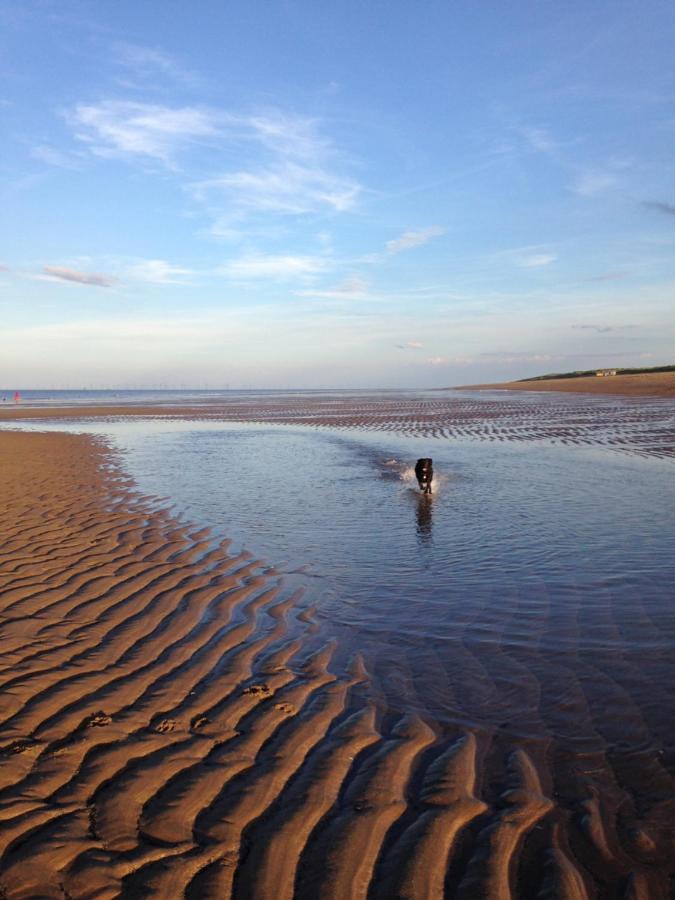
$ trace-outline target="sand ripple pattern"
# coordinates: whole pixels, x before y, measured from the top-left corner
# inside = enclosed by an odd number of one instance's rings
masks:
[[[672,887],[674,794],[671,776],[655,763],[638,801],[627,783],[606,783],[608,769],[595,754],[577,762],[575,790],[562,796],[555,788],[555,757],[546,741],[500,741],[490,730],[443,729],[431,718],[386,706],[358,656],[340,671],[311,614],[270,568],[209,539],[133,492],[103,446],[83,436],[1,434],[3,467],[0,560],[0,629],[2,637],[0,725],[0,889],[6,898],[341,898],[575,898],[608,897],[667,898]]]
[[[189,407],[139,405],[79,407],[74,411],[77,418],[162,417],[207,421],[291,424],[385,432],[429,438],[447,438],[502,442],[544,442],[566,445],[596,446],[654,457],[675,457],[675,400],[671,397],[630,397],[507,391],[439,392],[434,395],[396,392],[261,394],[250,398],[235,394],[225,399],[219,396]],[[36,407],[0,410],[0,420],[72,418],[74,410]]]
[[[493,442],[547,442],[555,444],[593,446],[626,451],[652,457],[675,457],[675,401],[671,398],[630,398],[578,395],[524,394],[501,392],[476,393],[426,396],[407,394],[316,396],[305,394],[248,400],[233,398],[230,402],[209,404],[203,408],[176,412],[190,418],[265,423],[281,423],[396,433],[411,436],[477,440]]]

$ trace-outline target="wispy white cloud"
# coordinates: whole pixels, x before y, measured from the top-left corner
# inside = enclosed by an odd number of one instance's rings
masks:
[[[574,181],[572,187],[573,192],[580,196],[587,197],[593,197],[613,188],[617,185],[618,181],[616,175],[611,171],[599,169],[589,169],[579,174]]]
[[[529,245],[497,251],[489,256],[489,260],[496,262],[501,266],[505,263],[522,268],[535,268],[548,266],[557,261],[558,256],[549,245],[545,244]]]
[[[438,366],[447,365],[449,361],[447,357],[441,356],[435,356],[427,359],[427,363],[433,366]]]
[[[431,226],[423,229],[406,231],[396,239],[391,240],[386,243],[386,249],[389,254],[393,255],[408,250],[426,243],[433,238],[445,234],[445,229],[439,226]]]
[[[216,269],[216,274],[223,275],[233,279],[244,281],[267,279],[280,279],[287,280],[299,277],[313,276],[323,272],[329,267],[329,262],[322,257],[310,256],[280,255],[250,255],[229,261]]]
[[[316,166],[310,166],[289,160],[283,160],[269,167],[231,172],[193,185],[193,191],[196,196],[213,200],[215,194],[216,202],[228,201],[229,217],[232,221],[252,213],[275,213],[289,215],[299,215],[327,209],[336,212],[344,212],[352,207],[361,189],[356,182]]]
[[[360,184],[340,171],[344,162],[342,155],[327,136],[322,133],[318,121],[309,117],[284,115],[280,110],[263,115],[239,116],[229,120],[233,138],[249,143],[263,157],[247,168],[223,172],[212,178],[193,184],[192,189],[195,196],[220,205],[227,202],[227,212],[218,224],[258,214],[300,215],[324,211],[337,213],[352,209],[362,189]]]
[[[128,76],[144,85],[149,82],[167,78],[180,82],[193,83],[199,80],[196,75],[179,64],[174,57],[165,51],[155,47],[126,42],[117,42],[112,47],[113,61],[126,72],[127,79],[118,79],[124,86],[136,86],[133,81],[128,81]]]
[[[116,284],[129,284],[188,285],[192,277],[198,274],[195,270],[177,265],[161,259],[141,259],[131,260],[123,258],[104,257],[96,261],[81,256],[75,263],[91,264],[107,268],[107,273],[69,266],[53,265],[44,265],[40,274],[24,273],[33,280],[46,281],[63,281],[100,287],[110,287]]]
[[[296,296],[322,298],[320,299],[327,299],[349,301],[370,299],[367,282],[356,275],[355,277],[348,278],[331,288],[323,289],[306,289],[293,292]]]
[[[255,138],[275,154],[313,162],[334,152],[331,142],[320,134],[318,119],[289,115],[277,110],[265,114],[254,115],[239,118],[242,128],[251,130]]]
[[[197,107],[173,107],[129,101],[107,100],[97,104],[79,104],[67,117],[76,129],[76,138],[87,145],[92,153],[105,157],[146,157],[171,165],[176,152],[186,145],[198,140],[213,137],[218,133],[217,116],[211,111]]]
[[[197,143],[203,151],[199,158],[200,171],[209,166],[214,174],[200,179],[189,176],[188,191],[194,199],[205,207],[214,222],[213,233],[228,238],[239,238],[244,223],[270,215],[286,217],[325,212],[342,213],[352,208],[362,190],[361,184],[342,171],[346,162],[343,155],[322,131],[318,120],[276,111],[247,115],[219,109],[194,106],[177,107],[132,101],[106,100],[96,104],[80,104],[67,115],[77,138],[96,156],[136,160],[152,160],[176,171],[179,165],[188,171],[195,160],[186,151]],[[222,160],[229,157],[248,160],[244,166],[234,164],[223,171]]]
[[[39,161],[55,167],[67,169],[72,169],[77,167],[77,160],[71,155],[63,152],[49,145],[40,144],[34,147],[30,150],[30,156]]]
[[[174,265],[164,260],[158,259],[149,259],[140,261],[131,265],[126,269],[125,274],[129,279],[147,283],[164,285],[169,284],[186,284],[188,279],[195,274],[193,270]]]
[[[557,144],[548,131],[540,127],[526,126],[521,126],[518,130],[531,149],[541,153],[549,153],[557,148]]]
[[[113,52],[116,63],[133,69],[146,68],[169,70],[174,67],[174,60],[164,51],[146,46],[124,42],[118,42],[113,47]]]
[[[611,156],[598,164],[579,167],[570,189],[579,196],[586,197],[593,197],[614,191],[623,186],[635,167],[635,160],[627,156]]]
[[[537,253],[524,256],[516,260],[517,265],[524,268],[534,268],[547,266],[555,262],[558,258],[555,254],[549,253]]]
[[[36,276],[39,280],[62,281],[71,282],[84,285],[88,285],[100,287],[109,287],[115,284],[118,279],[112,276],[100,273],[92,272],[87,272],[67,267],[51,265],[45,265],[43,268],[43,274]]]

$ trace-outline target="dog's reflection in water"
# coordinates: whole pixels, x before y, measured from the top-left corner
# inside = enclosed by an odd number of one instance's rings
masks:
[[[422,494],[417,496],[416,523],[416,528],[418,536],[421,542],[425,543],[430,542],[432,538],[433,520],[433,494]]]

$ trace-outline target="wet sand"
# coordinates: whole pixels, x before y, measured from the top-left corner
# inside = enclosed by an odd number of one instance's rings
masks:
[[[330,674],[331,645],[303,653],[303,637],[313,632],[312,621],[269,569],[245,555],[229,555],[227,547],[152,507],[109,462],[106,448],[81,435],[0,434],[2,528],[0,625],[3,645],[1,680],[0,868],[3,897],[27,897],[179,896],[191,886],[198,896],[228,896],[245,829],[277,801],[313,749],[319,751],[315,763],[305,768],[308,787],[319,795],[315,802],[295,803],[304,816],[320,813],[338,791],[353,755],[378,738],[371,706],[351,700],[355,688],[366,676],[357,660],[349,678]],[[303,847],[296,837],[283,856],[288,869]]]
[[[3,476],[0,486],[0,626],[3,642],[0,713],[0,887],[7,898],[52,897],[438,898],[585,897],[666,898],[671,896],[675,866],[675,781],[672,774],[672,685],[654,683],[654,708],[638,709],[629,693],[642,676],[617,656],[610,671],[596,669],[597,697],[587,696],[571,670],[533,650],[521,662],[521,689],[536,698],[544,724],[538,737],[523,740],[498,727],[474,729],[387,706],[383,692],[355,649],[347,670],[333,663],[335,648],[316,627],[312,613],[271,567],[210,538],[138,494],[109,448],[88,436],[0,433]],[[485,694],[485,704],[495,703],[495,687],[515,663],[496,637],[490,652],[478,658],[460,641],[438,665],[438,679],[457,669],[452,690]],[[594,733],[586,752],[573,752],[553,734],[561,729]],[[377,417],[370,407],[348,413],[357,428]],[[408,426],[390,410],[380,412],[396,430]],[[332,421],[328,412],[314,409],[313,423]],[[286,416],[307,417],[307,410],[294,409]],[[622,734],[631,752],[620,753]]]
[[[605,395],[675,397],[675,371],[664,373],[646,373],[634,375],[597,376],[562,379],[548,379],[533,381],[520,381],[491,384],[470,385],[452,389],[457,390],[491,390],[528,391],[548,391]]]
[[[68,407],[17,406],[0,409],[0,423],[15,420],[115,421],[121,418],[172,419],[201,422],[235,422],[310,426],[320,428],[377,432],[419,437],[526,443],[541,441],[573,445],[597,446],[650,456],[675,457],[675,407],[670,397],[625,397],[533,392],[522,386],[519,391],[491,391],[457,394],[451,390],[421,396],[413,393],[391,392],[377,396],[361,393],[300,395],[284,394],[253,397],[221,397],[207,403],[181,406],[103,405]]]

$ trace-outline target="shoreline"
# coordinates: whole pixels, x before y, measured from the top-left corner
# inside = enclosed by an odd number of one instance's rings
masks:
[[[350,676],[330,673],[331,647],[314,641],[312,614],[297,605],[299,596],[285,589],[276,573],[245,553],[230,555],[227,542],[213,542],[205,529],[193,528],[138,494],[101,441],[80,435],[1,433],[0,452],[3,462],[1,533],[0,622],[4,650],[0,672],[0,846],[3,896],[53,896],[56,883],[67,896],[78,897],[136,886],[157,896],[173,896],[154,871],[156,861],[173,859],[178,848],[192,848],[191,873],[171,870],[171,878],[187,887],[194,874],[214,856],[214,840],[223,854],[235,854],[250,811],[234,817],[228,838],[218,835],[217,801],[226,780],[250,768],[260,748],[286,723],[302,739],[298,748],[281,739],[257,775],[275,778],[280,791],[309,748],[329,738],[334,720],[356,709],[360,719],[344,743],[356,747],[379,736],[359,703],[354,707],[353,688],[367,678],[358,663]],[[193,772],[193,787],[183,792],[180,816],[172,811],[171,781],[185,768]],[[201,853],[191,840],[190,817],[202,816],[200,827],[209,836]],[[250,794],[262,808],[274,798],[259,790]],[[244,733],[236,729],[241,719],[249,723]]]
[[[0,885],[5,897],[121,896],[316,897],[443,897],[445,890],[464,900],[480,896],[593,896],[599,883],[618,890],[637,882],[642,896],[665,896],[672,867],[671,780],[657,757],[641,763],[655,773],[639,818],[614,816],[616,789],[604,756],[613,725],[601,722],[588,783],[577,774],[587,754],[576,757],[545,728],[537,738],[458,721],[442,725],[428,713],[386,706],[372,664],[353,647],[350,667],[336,670],[337,646],[272,567],[228,547],[139,494],[109,447],[95,437],[58,433],[2,431],[0,437],[4,479],[0,480],[0,631],[5,651],[0,666]],[[496,643],[487,674],[461,643],[447,661],[452,670],[466,666],[457,688],[485,690],[488,705],[496,681],[517,665],[528,689],[550,695],[549,719],[566,699],[565,686],[534,678],[546,660],[514,661]],[[624,777],[637,798],[644,782],[626,765]],[[635,738],[642,725],[629,706],[624,728]]]
[[[675,372],[671,373],[647,373],[635,375],[597,376],[572,378],[550,379],[469,385],[449,388],[443,390],[485,391],[491,390],[577,393],[597,395],[612,395],[634,397],[675,397]]]
[[[535,392],[529,383],[521,383],[512,390],[497,385],[461,394],[459,389],[446,389],[424,397],[378,396],[331,398],[307,396],[222,400],[196,406],[140,405],[0,408],[0,433],[25,424],[35,431],[44,423],[54,430],[61,421],[71,430],[81,423],[104,432],[108,423],[112,430],[119,422],[146,421],[150,427],[171,427],[171,421],[192,422],[202,428],[221,423],[231,426],[299,426],[304,428],[399,435],[413,438],[566,444],[599,447],[654,457],[675,458],[675,395],[634,394],[598,393],[600,385],[591,384],[595,394],[580,392],[568,385],[566,393],[558,389],[567,382],[546,382]],[[616,378],[595,378],[594,382],[615,382]],[[606,392],[614,386],[605,384]]]

